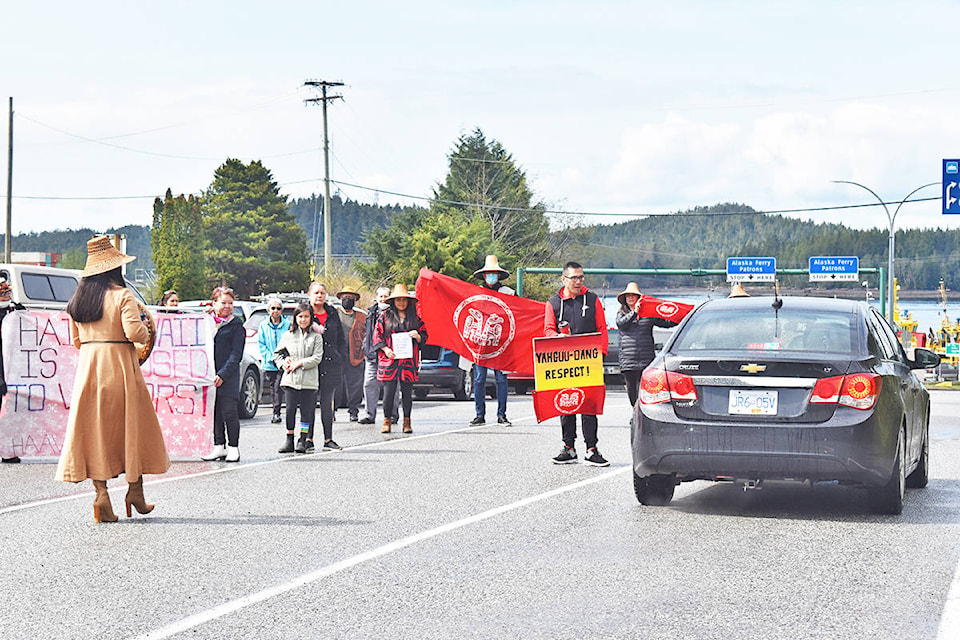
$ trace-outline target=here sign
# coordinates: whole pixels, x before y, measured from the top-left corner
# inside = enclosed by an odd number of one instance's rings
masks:
[[[818,256],[809,258],[809,282],[850,281],[859,281],[859,258],[855,256]]]
[[[776,258],[772,257],[727,257],[727,282],[774,282],[776,278]]]

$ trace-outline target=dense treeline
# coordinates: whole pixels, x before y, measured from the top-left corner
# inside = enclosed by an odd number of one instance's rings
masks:
[[[93,236],[99,234],[126,234],[127,242],[126,250],[128,254],[138,257],[133,266],[138,269],[152,270],[154,266],[150,246],[151,237],[150,227],[141,225],[128,225],[104,230],[94,230],[87,228],[35,232],[14,235],[11,244],[13,252],[38,252],[63,254],[63,262],[60,266],[67,268],[83,268],[86,258],[86,242]],[[4,234],[0,234],[0,243],[5,241]]]
[[[356,255],[362,253],[360,246],[366,233],[373,229],[382,229],[390,225],[394,217],[400,214],[404,209],[398,205],[387,205],[365,204],[348,199],[344,200],[337,194],[331,197],[331,208],[334,213],[332,224],[331,251],[334,254]],[[295,199],[289,202],[289,209],[297,222],[305,231],[309,248],[322,255],[324,242],[322,215],[323,209],[323,195],[314,195],[308,198]]]
[[[861,268],[886,267],[888,235],[885,229],[855,230],[836,223],[817,223],[776,215],[759,214],[746,205],[728,203],[707,207],[700,207],[681,213],[594,227],[586,252],[587,266],[609,268],[676,268],[725,269],[727,256],[776,256],[778,268],[806,268],[810,256],[859,256]],[[896,231],[897,281],[905,290],[934,290],[943,276],[948,289],[960,290],[960,230],[925,229]],[[622,285],[628,280],[636,280],[648,288],[673,285],[696,286],[719,284],[723,276],[704,277],[654,276],[611,276],[606,279],[610,286]],[[787,286],[808,286],[807,276],[789,276],[784,279]],[[858,287],[857,282],[832,286]]]

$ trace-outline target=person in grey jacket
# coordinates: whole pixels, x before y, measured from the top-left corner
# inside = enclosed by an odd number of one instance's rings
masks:
[[[308,439],[314,425],[317,393],[319,385],[319,366],[323,358],[324,348],[323,336],[312,330],[313,312],[310,304],[302,303],[297,306],[289,331],[284,332],[274,352],[274,361],[283,372],[280,384],[285,393],[286,405],[286,440],[278,453],[310,453],[313,449],[312,439]],[[300,438],[295,448],[294,444],[297,407],[300,411]]]
[[[631,406],[635,406],[638,396],[640,378],[644,368],[650,364],[655,357],[655,345],[653,334],[653,327],[672,327],[678,323],[658,318],[641,318],[638,313],[642,296],[636,282],[629,282],[625,290],[616,296],[621,306],[617,314],[616,320],[619,331],[619,363],[621,372],[624,377]]]

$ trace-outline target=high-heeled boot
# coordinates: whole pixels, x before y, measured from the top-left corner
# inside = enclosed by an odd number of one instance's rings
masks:
[[[154,509],[155,505],[146,503],[143,492],[143,482],[142,477],[134,482],[129,482],[129,487],[125,498],[126,514],[128,518],[132,516],[131,507],[135,507],[138,513],[143,514],[149,513]]]
[[[96,495],[93,507],[95,522],[99,523],[104,522],[115,522],[119,519],[114,513],[111,504],[106,481],[100,480],[94,480],[92,481],[96,491]]]
[[[402,429],[403,433],[412,433],[411,417],[403,417],[403,425]]]
[[[383,425],[380,433],[390,433],[392,425],[391,419],[388,417],[383,418]]]

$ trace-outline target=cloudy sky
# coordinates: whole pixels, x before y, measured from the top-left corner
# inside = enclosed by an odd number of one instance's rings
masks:
[[[322,193],[321,110],[303,103],[317,94],[302,87],[306,79],[343,81],[342,99],[330,104],[331,176],[343,197],[366,202],[419,203],[446,174],[446,158],[458,136],[478,127],[501,142],[525,171],[538,198],[565,221],[582,212],[601,214],[585,220],[611,222],[733,200],[766,211],[826,208],[877,201],[867,191],[831,180],[858,181],[894,204],[922,185],[941,181],[941,159],[960,157],[960,79],[953,70],[960,10],[957,2],[730,2],[564,1],[258,2],[113,1],[83,2],[8,3],[0,30],[0,76],[3,122],[7,121],[7,96],[14,100],[13,232],[150,223],[152,199],[170,188],[175,193],[199,193],[210,185],[214,171],[227,157],[263,161],[290,198]],[[905,204],[897,217],[897,228],[958,227],[960,216],[941,216],[939,183],[916,194],[933,201]],[[887,229],[886,213],[875,207],[797,212],[797,217]]]

